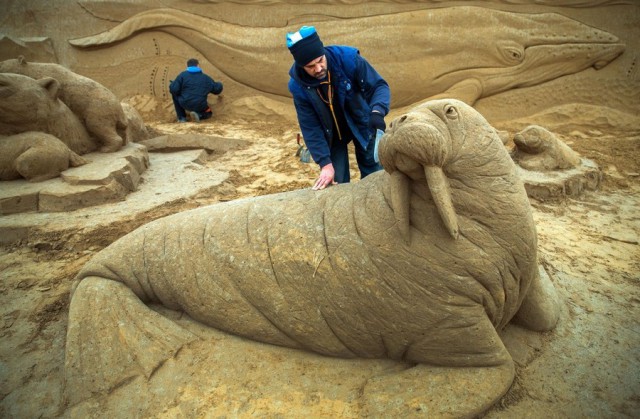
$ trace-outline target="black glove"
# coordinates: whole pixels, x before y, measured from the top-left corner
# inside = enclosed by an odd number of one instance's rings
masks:
[[[373,112],[370,114],[369,125],[369,132],[372,132],[375,137],[376,130],[379,129],[383,131],[387,130],[386,129],[386,125],[383,114],[382,114],[378,112]]]
[[[221,94],[223,90],[223,83],[221,82],[214,82],[213,88],[212,89],[210,93],[217,95]]]

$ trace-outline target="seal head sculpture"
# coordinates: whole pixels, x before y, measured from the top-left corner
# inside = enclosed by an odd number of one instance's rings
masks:
[[[581,159],[579,155],[553,133],[543,127],[535,125],[530,125],[516,134],[513,139],[515,146],[512,157],[516,163],[525,169],[533,171],[546,172],[554,170],[564,170],[576,167],[581,164]]]
[[[303,190],[227,202],[180,213],[154,221],[125,236],[95,256],[79,273],[70,308],[66,361],[68,393],[77,399],[122,382],[122,378],[86,377],[94,366],[134,359],[148,375],[193,336],[151,310],[145,324],[128,308],[152,302],[183,312],[208,326],[254,340],[338,357],[387,358],[411,363],[469,367],[514,365],[497,332],[513,318],[534,330],[550,330],[559,318],[553,285],[544,283],[537,272],[536,232],[528,199],[513,162],[493,128],[472,108],[457,100],[438,100],[425,103],[393,121],[380,143],[380,158],[385,170],[353,184],[339,185],[320,192]],[[146,342],[139,356],[117,355],[137,335]],[[109,315],[114,319],[120,332],[95,332]],[[101,308],[117,300],[118,308]],[[100,351],[99,341],[111,348]]]

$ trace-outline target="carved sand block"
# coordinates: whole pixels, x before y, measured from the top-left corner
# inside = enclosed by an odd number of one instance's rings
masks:
[[[201,149],[211,153],[224,153],[228,151],[245,147],[251,144],[250,140],[239,139],[235,138],[217,136],[195,133],[188,133],[186,134],[170,134],[159,136],[141,142],[139,143],[145,145],[150,152],[168,152],[185,150],[190,149]]]
[[[88,78],[75,73],[58,64],[28,62],[22,58],[0,61],[0,72],[21,74],[37,79],[45,77],[55,78],[61,84],[60,95],[61,100],[82,120],[88,130],[99,143],[101,152],[113,152],[121,148],[124,143],[127,126],[127,119],[120,103],[116,96],[104,86]]]
[[[544,128],[536,125],[532,125],[517,133],[514,137],[515,148],[512,153],[512,157],[518,166],[518,174],[523,179],[528,195],[538,200],[563,199],[569,196],[577,196],[586,190],[596,190],[599,186],[602,179],[602,171],[592,160],[581,158],[578,154],[551,132]]]
[[[70,305],[65,364],[66,393],[70,406],[107,392],[139,375],[151,379],[168,359],[189,351],[200,337],[144,305],[152,303],[183,312],[196,321],[221,331],[259,342],[340,358],[389,359],[415,366],[371,380],[362,396],[363,412],[394,411],[397,400],[419,400],[428,404],[465,402],[465,414],[476,414],[487,408],[506,392],[514,377],[513,361],[498,334],[511,320],[538,332],[552,329],[558,320],[558,300],[551,282],[538,274],[535,227],[528,198],[515,166],[494,129],[476,111],[458,100],[431,101],[394,120],[382,141],[379,155],[385,169],[354,184],[339,185],[320,192],[304,190],[239,200],[191,210],[152,222],[125,236],[98,254],[78,273]],[[457,374],[459,386],[442,387]],[[483,386],[479,392],[469,391],[463,383]]]
[[[60,172],[60,177],[33,184],[23,180],[17,180],[1,182],[0,195],[0,214],[11,214],[34,211],[41,212],[53,212],[68,211],[122,200],[131,192],[137,189],[142,173],[146,170],[149,164],[148,152],[144,146],[136,144],[129,144],[117,152],[108,154],[100,153],[90,153],[82,157],[90,163]],[[0,151],[2,143],[0,138]]]

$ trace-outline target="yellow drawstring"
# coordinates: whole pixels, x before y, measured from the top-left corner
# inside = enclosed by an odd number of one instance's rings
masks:
[[[321,84],[328,84],[327,93],[328,100],[324,99],[319,88],[316,89],[319,96],[325,103],[329,105],[330,110],[339,136],[339,140],[342,140],[341,134],[333,106],[333,91],[331,83],[330,73],[331,72],[327,71],[327,80],[320,83]]]

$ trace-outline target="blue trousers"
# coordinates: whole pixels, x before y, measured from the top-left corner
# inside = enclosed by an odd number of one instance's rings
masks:
[[[348,148],[348,141],[336,139],[334,138],[330,152],[331,154],[331,159],[335,172],[334,180],[338,183],[350,183],[350,178]],[[365,150],[356,139],[354,141],[356,160],[360,171],[361,179],[377,171],[382,170],[382,166],[374,161],[374,153],[375,141],[371,140]]]
[[[177,117],[181,120],[186,118],[186,110],[180,102],[179,97],[172,94],[172,98]],[[207,110],[202,111],[198,111],[192,110],[197,112],[201,120],[209,118],[212,116],[212,112],[210,108],[205,109]]]

